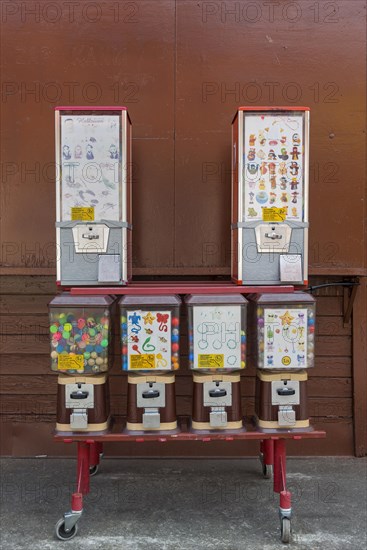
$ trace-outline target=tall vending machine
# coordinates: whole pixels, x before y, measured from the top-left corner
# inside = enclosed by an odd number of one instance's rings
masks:
[[[56,133],[56,165],[57,169],[56,192],[57,282],[63,286],[125,285],[131,277],[131,123],[126,107],[57,107],[55,111]]]
[[[306,284],[308,275],[308,218],[309,156],[309,107],[240,107],[236,113],[232,126],[232,277],[236,284],[265,285]]]

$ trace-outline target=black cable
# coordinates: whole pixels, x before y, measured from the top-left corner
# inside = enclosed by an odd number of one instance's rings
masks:
[[[344,286],[349,287],[357,285],[361,285],[360,284],[359,282],[349,281],[340,281],[338,282],[330,283],[326,283],[318,285],[308,287],[306,290],[311,292],[314,290],[325,287],[336,286]]]

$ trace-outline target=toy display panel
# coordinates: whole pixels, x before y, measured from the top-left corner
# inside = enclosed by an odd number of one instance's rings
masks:
[[[304,180],[304,118],[302,114],[289,114],[249,113],[244,117],[243,132],[243,221],[260,220],[271,222],[281,222],[285,220],[304,221],[303,202]]]
[[[254,313],[252,317],[255,329],[252,343],[255,347],[256,366],[260,369],[269,369],[293,370],[310,368],[314,367],[315,348],[315,301],[311,295],[300,293],[277,295],[261,295],[255,302]]]
[[[246,315],[245,300],[242,296],[234,297],[235,299],[226,304],[222,303],[216,303],[218,296],[196,296],[187,298],[189,318],[189,362],[190,368],[208,372],[219,371],[231,371],[245,368],[246,364]],[[206,301],[206,304],[200,304],[200,300]]]
[[[129,304],[129,296],[120,301],[121,314],[122,366],[123,370],[134,371],[170,371],[179,369],[179,351],[180,347],[179,338],[179,305],[178,298],[174,297],[167,299],[163,297],[157,297],[162,304],[146,304],[143,296],[139,304]]]
[[[122,162],[127,160],[122,158],[121,127],[121,117],[117,115],[102,115],[88,114],[82,115],[62,114],[60,118],[61,134],[61,217],[63,221],[79,219],[90,221],[106,219],[117,221],[122,219]]]

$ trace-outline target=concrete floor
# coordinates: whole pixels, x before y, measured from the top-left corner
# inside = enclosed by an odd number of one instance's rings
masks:
[[[54,524],[68,508],[75,481],[75,461],[70,459],[3,459],[0,464],[1,472],[1,515],[0,550],[52,550],[56,549],[93,550],[271,550],[286,548],[279,540],[278,495],[273,495],[271,480],[262,479],[259,461],[255,459],[229,460],[151,460],[103,459],[98,475],[91,479],[91,493],[85,500],[84,514],[79,523],[79,534],[69,542],[62,542],[54,538]],[[367,463],[365,459],[343,458],[300,458],[288,460],[288,485],[293,494],[293,540],[288,547],[294,550],[367,550]]]

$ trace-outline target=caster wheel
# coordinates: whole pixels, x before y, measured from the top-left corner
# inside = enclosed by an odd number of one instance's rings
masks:
[[[284,543],[288,543],[290,542],[291,534],[291,522],[289,518],[282,518],[281,523],[281,541]]]
[[[273,478],[272,477],[273,469],[272,465],[268,465],[264,464],[262,466],[262,470],[264,478],[269,479]]]
[[[96,475],[98,473],[99,467],[98,465],[93,465],[95,466],[90,466],[89,471],[89,473],[91,477]]]
[[[58,539],[63,541],[70,540],[75,537],[78,531],[78,524],[75,524],[73,528],[69,531],[67,532],[65,529],[65,522],[64,518],[62,518],[56,523],[55,528],[55,532],[56,536]]]

